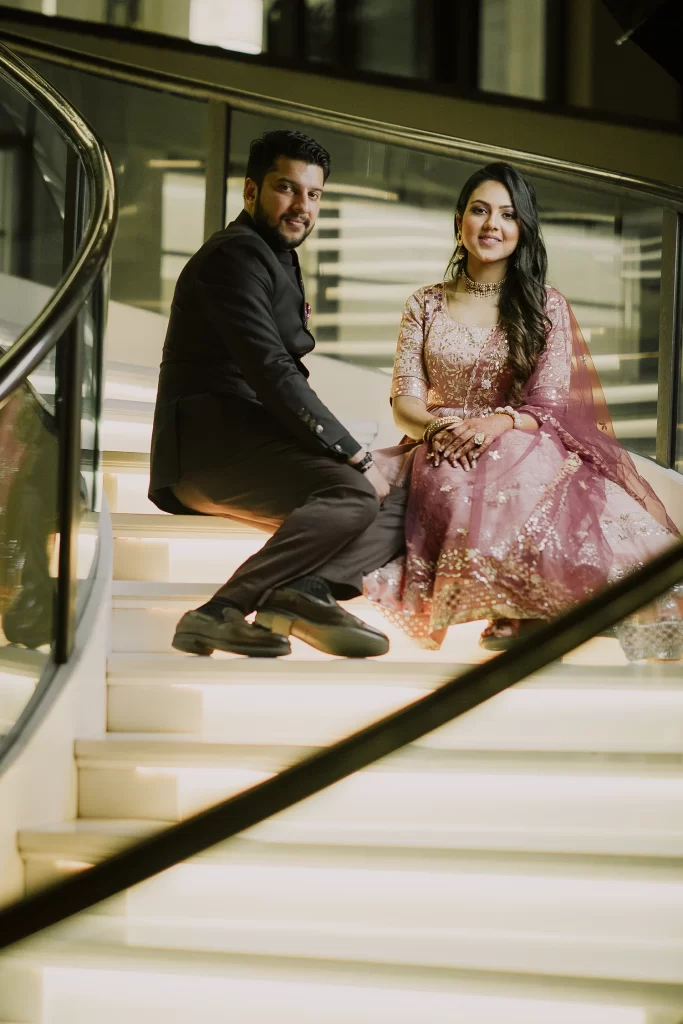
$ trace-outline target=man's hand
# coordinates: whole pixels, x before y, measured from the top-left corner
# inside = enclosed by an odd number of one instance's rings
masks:
[[[381,501],[390,494],[390,485],[383,474],[374,463],[364,475],[373,486],[378,494],[380,501]]]
[[[363,474],[374,487],[380,500],[387,497],[390,492],[390,485],[378,467],[374,463]],[[365,458],[367,453],[362,449],[348,460],[349,464],[353,466],[360,462]]]

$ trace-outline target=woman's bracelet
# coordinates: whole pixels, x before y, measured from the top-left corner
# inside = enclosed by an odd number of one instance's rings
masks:
[[[428,423],[424,430],[422,438],[423,441],[429,443],[434,435],[446,427],[462,422],[462,418],[458,416],[447,416],[434,419]]]
[[[522,429],[524,425],[521,415],[509,405],[505,407],[498,407],[494,410],[494,414],[505,414],[511,417],[513,421],[513,428]]]

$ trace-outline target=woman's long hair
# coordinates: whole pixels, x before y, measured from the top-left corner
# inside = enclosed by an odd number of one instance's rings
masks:
[[[508,163],[497,162],[489,164],[472,175],[464,185],[457,201],[456,214],[462,219],[473,191],[486,181],[499,182],[507,189],[516,213],[519,226],[519,242],[508,261],[506,275],[500,295],[499,320],[507,335],[509,350],[509,365],[513,376],[507,396],[514,405],[522,404],[524,386],[534,372],[538,358],[545,348],[550,323],[545,313],[546,293],[547,254],[540,230],[535,190],[530,182]],[[454,281],[466,269],[467,259],[458,260],[457,248],[449,261],[446,276]],[[458,230],[456,218],[455,225],[456,237]]]

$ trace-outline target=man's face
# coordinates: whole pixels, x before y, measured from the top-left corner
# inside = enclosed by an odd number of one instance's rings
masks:
[[[252,179],[246,178],[244,194],[245,207],[262,233],[269,234],[274,242],[284,249],[297,248],[311,232],[317,220],[324,183],[323,169],[319,166],[279,156],[273,169],[266,174],[260,189]]]

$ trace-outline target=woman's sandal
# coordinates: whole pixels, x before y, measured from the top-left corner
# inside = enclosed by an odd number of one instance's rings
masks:
[[[542,620],[522,620],[506,618],[491,620],[480,636],[479,645],[484,649],[495,652],[502,652],[513,646],[519,641],[524,639],[543,624]]]

